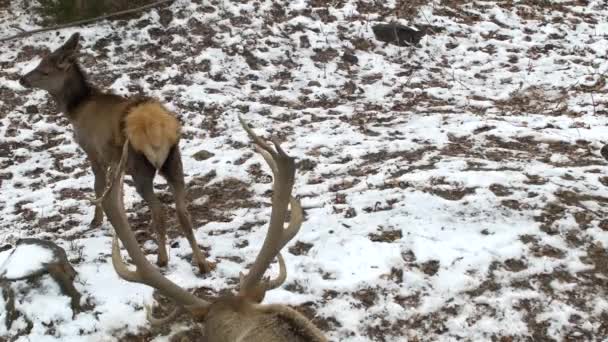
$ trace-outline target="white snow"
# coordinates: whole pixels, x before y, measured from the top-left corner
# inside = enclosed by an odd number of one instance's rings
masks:
[[[45,265],[53,261],[54,257],[53,251],[38,245],[30,244],[21,244],[11,250],[8,250],[0,253],[0,278],[9,279],[16,279],[26,277],[43,269]]]

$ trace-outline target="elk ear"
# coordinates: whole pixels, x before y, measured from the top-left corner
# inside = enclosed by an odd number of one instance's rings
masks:
[[[74,33],[56,52],[56,64],[59,69],[68,70],[74,60],[79,47],[78,45],[80,37],[79,33]]]
[[[74,54],[76,53],[78,49],[78,45],[80,38],[80,33],[76,32],[65,42],[61,48],[62,49],[64,53],[70,54]]]

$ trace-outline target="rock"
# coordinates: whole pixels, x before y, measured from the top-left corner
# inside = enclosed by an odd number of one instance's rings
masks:
[[[34,105],[29,105],[25,107],[25,110],[27,114],[36,114],[40,111],[38,111],[38,107]]]
[[[300,43],[299,45],[301,49],[305,49],[310,48],[311,45],[307,35],[305,34],[304,34],[299,37]]]
[[[608,144],[606,145],[604,145],[604,146],[601,150],[600,152],[603,157],[607,160],[608,160]]]
[[[310,171],[314,169],[316,167],[317,163],[314,161],[310,159],[306,158],[307,159],[300,160],[296,165],[297,169],[300,171]]]
[[[358,57],[356,57],[352,51],[345,51],[342,56],[342,60],[347,63],[350,64],[357,64],[358,62]]]
[[[200,161],[208,159],[214,156],[214,154],[210,152],[205,150],[202,150],[196,153],[192,156],[194,160]]]
[[[376,38],[381,41],[400,46],[409,46],[418,44],[421,39],[426,33],[397,23],[389,23],[387,24],[377,24],[372,27],[372,29]]]
[[[173,19],[173,15],[172,11],[167,9],[164,9],[160,11],[159,16],[159,22],[163,27],[167,27],[171,22]]]
[[[5,322],[8,330],[15,318],[19,316],[14,305],[14,294],[10,286],[10,282],[22,280],[31,280],[42,276],[48,274],[57,282],[62,292],[71,298],[71,305],[73,312],[80,311],[80,300],[81,296],[74,286],[73,281],[76,275],[76,272],[69,262],[64,249],[52,242],[44,240],[31,238],[18,240],[16,247],[10,251],[6,250],[0,254],[0,285],[5,296],[6,307],[5,308],[7,313]]]

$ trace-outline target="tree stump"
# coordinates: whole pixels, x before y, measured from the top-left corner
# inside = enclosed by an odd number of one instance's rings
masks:
[[[390,23],[386,24],[382,23],[383,24],[377,24],[372,27],[376,39],[391,44],[402,46],[406,46],[417,45],[426,32],[418,30],[396,23]]]
[[[81,295],[74,286],[73,281],[76,275],[76,272],[69,262],[64,249],[52,242],[44,240],[31,238],[18,240],[16,247],[9,252],[0,266],[0,283],[6,303],[6,322],[7,329],[10,329],[11,324],[19,315],[16,311],[14,304],[14,295],[9,282],[24,280],[32,280],[48,274],[57,282],[63,294],[71,298],[71,307],[74,312],[80,311],[80,301]]]

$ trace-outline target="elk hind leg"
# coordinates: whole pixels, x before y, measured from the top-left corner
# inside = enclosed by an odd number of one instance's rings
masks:
[[[149,206],[151,211],[152,220],[151,225],[157,236],[158,251],[157,264],[160,267],[166,266],[168,262],[168,256],[166,246],[166,223],[164,210],[160,201],[154,192],[153,185],[153,181],[156,171],[153,165],[147,160],[143,154],[130,149],[130,152],[132,176],[135,184],[136,190]]]
[[[193,259],[197,264],[201,273],[206,273],[211,271],[214,267],[213,263],[208,262],[200,249],[194,236],[193,229],[190,216],[187,210],[185,187],[182,163],[178,145],[174,145],[171,149],[166,160],[161,169],[161,173],[166,179],[170,186],[174,196],[177,214],[181,229],[188,241],[192,249],[193,255]]]

